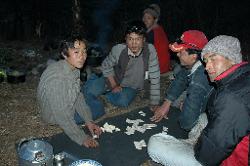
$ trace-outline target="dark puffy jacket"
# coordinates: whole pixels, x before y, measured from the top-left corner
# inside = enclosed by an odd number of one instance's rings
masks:
[[[213,93],[212,93],[208,102],[208,124],[202,133],[195,147],[195,156],[197,160],[206,166],[210,166],[219,165],[224,161],[234,154],[235,150],[239,147],[243,145],[246,150],[239,153],[240,156],[234,158],[235,161],[230,161],[232,166],[249,165],[249,144],[250,122],[250,64],[241,63],[231,68],[226,76],[220,80],[216,81],[216,87]],[[244,137],[245,144],[242,144]]]

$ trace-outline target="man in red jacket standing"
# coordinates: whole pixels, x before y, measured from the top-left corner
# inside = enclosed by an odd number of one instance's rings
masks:
[[[160,73],[162,74],[167,72],[171,70],[170,62],[169,43],[168,39],[167,34],[164,30],[162,26],[158,23],[160,16],[160,7],[156,4],[150,4],[143,12],[143,17],[142,19],[147,29],[146,41],[149,43],[153,44],[157,52],[158,59],[160,68]]]

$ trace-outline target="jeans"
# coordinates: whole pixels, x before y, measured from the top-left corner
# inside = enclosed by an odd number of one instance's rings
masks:
[[[92,74],[85,84],[82,88],[82,91],[84,95],[86,102],[90,108],[92,115],[93,119],[96,119],[102,116],[105,112],[103,103],[98,99],[99,96],[103,94],[107,101],[111,103],[112,105],[120,107],[126,107],[133,101],[136,96],[137,92],[137,90],[129,87],[123,87],[121,92],[114,93],[108,90],[105,79],[103,76],[97,76],[96,74]]]

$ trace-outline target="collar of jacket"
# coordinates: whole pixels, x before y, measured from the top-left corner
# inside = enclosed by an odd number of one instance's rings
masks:
[[[201,61],[198,60],[193,66],[191,69],[190,74],[188,76],[192,75],[197,69],[198,67],[202,65]]]
[[[233,66],[215,78],[215,82],[217,86],[221,86],[222,85],[227,84],[228,81],[229,83],[232,79],[236,78],[242,74],[246,72],[249,72],[250,70],[250,65],[249,67],[248,62],[241,62],[241,63],[233,65]],[[247,68],[249,69],[246,69]]]
[[[80,70],[76,68],[73,68],[72,70],[71,64],[70,64],[64,59],[65,60],[61,60],[64,65],[63,66],[63,67],[65,74],[69,75],[73,75],[72,74],[76,76],[74,77],[79,77],[80,76],[79,73],[80,75]]]

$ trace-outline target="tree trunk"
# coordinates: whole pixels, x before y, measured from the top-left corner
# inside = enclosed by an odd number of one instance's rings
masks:
[[[73,5],[72,9],[73,13],[73,28],[72,35],[76,35],[79,36],[82,32],[83,34],[83,26],[82,22],[83,22],[81,17],[81,13],[80,0],[73,0]]]

